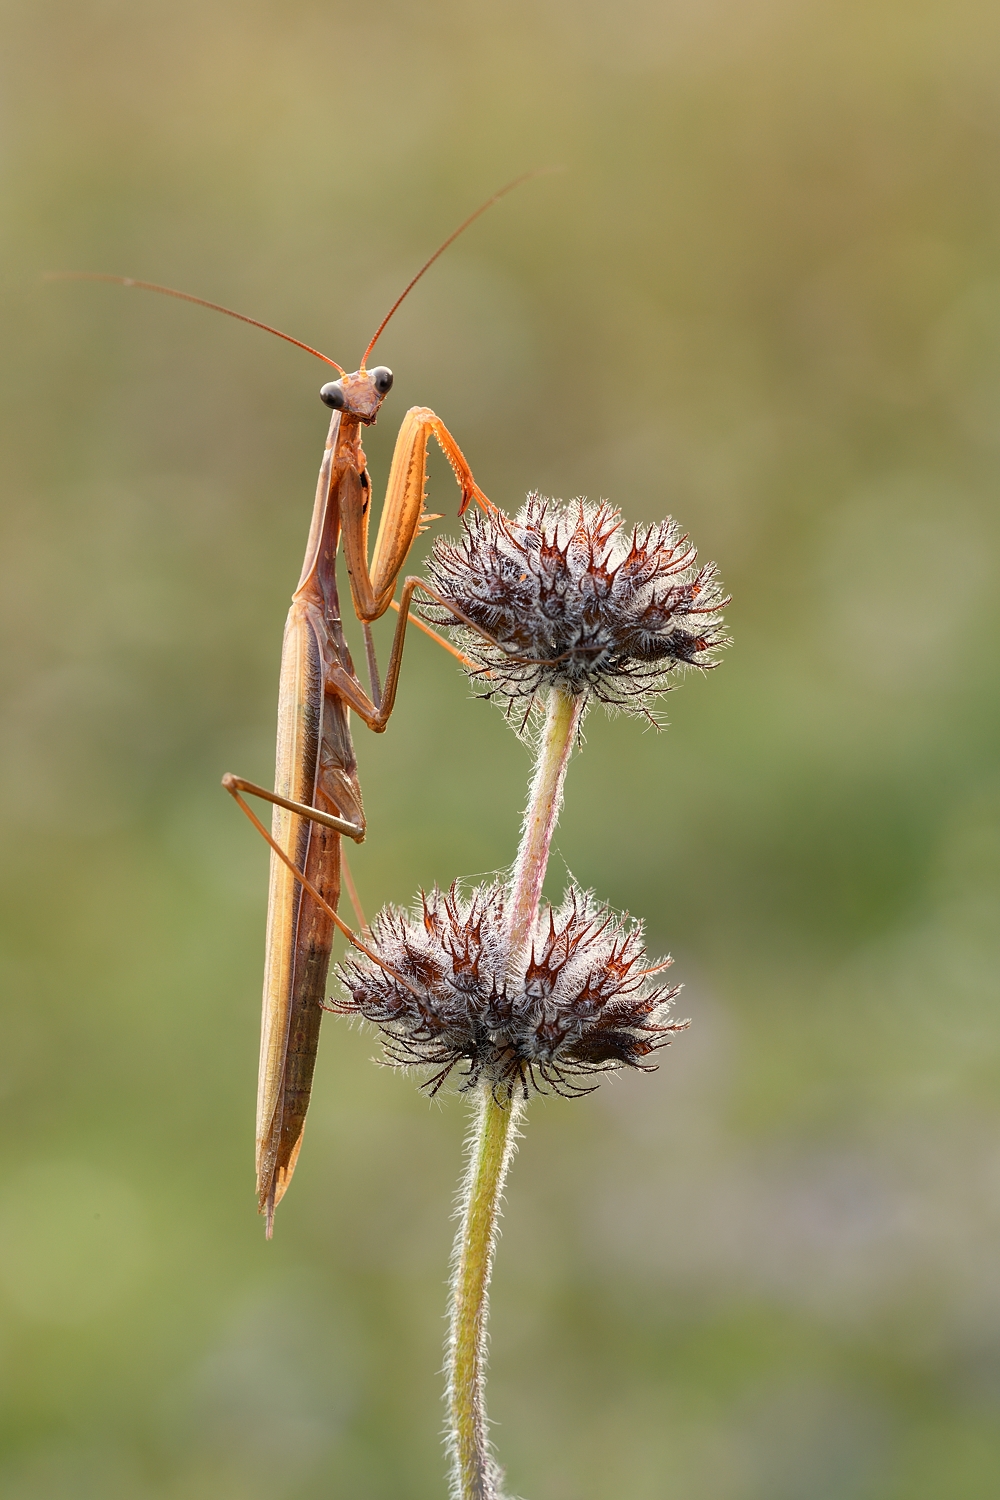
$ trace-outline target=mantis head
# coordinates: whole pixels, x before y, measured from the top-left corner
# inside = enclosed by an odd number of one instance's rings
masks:
[[[353,373],[345,373],[337,380],[324,384],[320,391],[320,399],[330,408],[341,412],[346,416],[367,425],[374,423],[381,405],[393,384],[393,373],[387,367],[379,366],[370,370],[362,369]]]

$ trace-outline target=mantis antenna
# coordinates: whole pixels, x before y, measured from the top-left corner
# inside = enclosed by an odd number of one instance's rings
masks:
[[[130,277],[98,272],[45,272],[44,280],[84,280],[105,282],[165,295],[216,311],[267,332],[294,345],[336,369],[342,376],[346,373],[341,365],[312,346],[262,321],[218,303],[174,288]],[[415,274],[382,320],[364,353],[359,369],[365,370],[367,359],[389,321],[413,288],[431,266],[462,233],[495,203],[522,183],[550,169],[533,169],[513,179],[486,200],[446,238]]]
[[[362,357],[360,368],[365,369],[367,360],[379,338],[392,317],[413,288],[431,266],[457,238],[494,204],[524,182],[551,169],[542,168],[529,171],[514,178],[486,200],[445,239],[411,279],[378,326]]]
[[[85,280],[106,282],[153,292],[183,300],[224,314],[270,333],[302,349],[335,368],[342,374],[346,373],[338,363],[311,346],[276,328],[250,316],[214,302],[177,289],[133,278],[106,273],[88,272],[51,272],[45,274],[44,280]]]

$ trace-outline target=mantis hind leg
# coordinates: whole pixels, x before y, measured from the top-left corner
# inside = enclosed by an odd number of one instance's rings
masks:
[[[233,795],[237,792],[246,792],[329,828],[358,842],[363,840],[366,829],[347,820],[300,802],[285,798],[272,791],[227,772],[222,779],[222,786]]]

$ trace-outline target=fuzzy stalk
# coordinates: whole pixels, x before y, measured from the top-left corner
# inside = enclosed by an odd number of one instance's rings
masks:
[[[498,1096],[493,1086],[485,1085],[478,1092],[477,1120],[470,1140],[469,1165],[462,1196],[461,1222],[455,1249],[448,1355],[449,1446],[452,1460],[452,1500],[501,1500],[502,1473],[490,1450],[485,1403],[486,1335],[489,1286],[504,1182],[516,1146],[517,1120],[524,1106],[519,1096]]]
[[[554,686],[549,689],[544,725],[542,729],[520,844],[511,882],[510,956],[512,964],[516,964],[528,941],[537,917],[553,834],[562,802],[565,776],[585,701],[585,694],[570,694]]]
[[[489,1286],[504,1182],[515,1149],[517,1122],[525,1105],[514,1087],[499,1091],[493,1083],[479,1088],[477,1120],[470,1144],[469,1167],[461,1198],[461,1224],[455,1246],[448,1358],[449,1445],[452,1458],[452,1500],[501,1500],[502,1473],[490,1449],[485,1402],[486,1334]],[[553,686],[549,692],[521,840],[511,882],[510,956],[515,965],[529,941],[537,917],[553,834],[562,801],[565,776],[584,703],[583,695],[570,695]]]

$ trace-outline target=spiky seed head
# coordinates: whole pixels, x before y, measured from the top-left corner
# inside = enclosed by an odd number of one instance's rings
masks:
[[[501,1095],[534,1089],[572,1095],[588,1092],[590,1076],[624,1067],[651,1069],[650,1057],[689,1024],[667,1019],[678,989],[654,981],[671,961],[647,965],[640,925],[595,903],[593,897],[572,886],[557,910],[547,905],[540,912],[526,953],[512,963],[505,919],[506,889],[500,885],[482,885],[466,896],[455,886],[422,894],[414,911],[384,908],[371,927],[373,945],[388,967],[414,987],[409,989],[385,969],[352,954],[339,965],[338,974],[346,992],[330,1009],[362,1017],[381,1030],[386,1060],[401,1067],[417,1065],[434,1070],[423,1086],[433,1094],[457,1067],[462,1091],[484,1083]]]
[[[637,715],[650,716],[649,701],[669,690],[678,668],[715,666],[718,650],[728,644],[718,612],[729,602],[717,581],[714,563],[696,567],[697,552],[672,519],[624,531],[619,511],[605,504],[551,501],[534,492],[514,519],[495,509],[468,516],[460,540],[437,539],[428,566],[428,580],[446,603],[421,606],[428,621],[456,632],[462,649],[482,668],[471,674],[510,708],[527,716],[538,692],[552,685]],[[496,646],[461,621],[459,613],[495,640]]]

